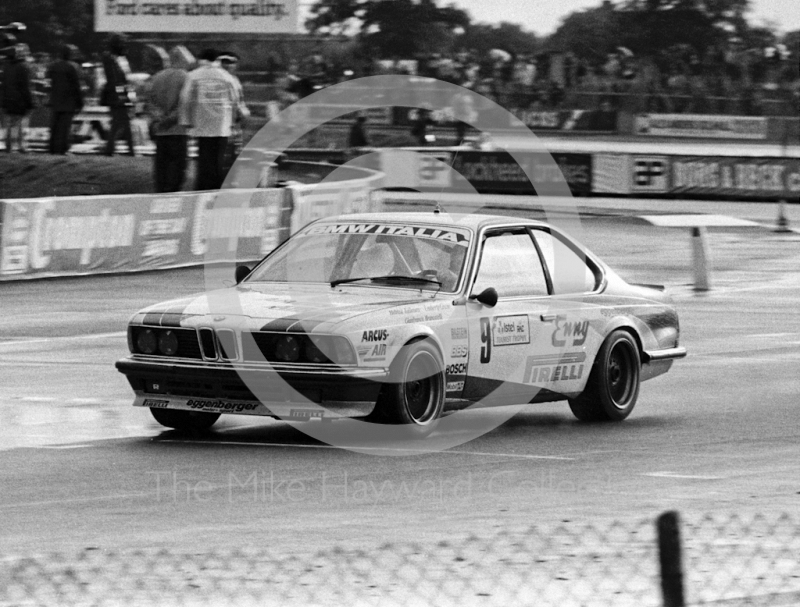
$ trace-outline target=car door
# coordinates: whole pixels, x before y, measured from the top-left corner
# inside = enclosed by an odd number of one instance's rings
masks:
[[[466,304],[470,351],[468,376],[465,383],[464,398],[491,404],[518,403],[527,402],[536,396],[542,387],[532,376],[531,362],[551,363],[555,361],[550,344],[550,323],[542,317],[549,312],[549,286],[540,255],[528,229],[524,227],[491,229],[483,235],[476,261],[477,266]],[[488,288],[494,288],[498,295],[497,303],[492,307],[480,303],[474,298]],[[529,360],[533,356],[544,354],[544,358]]]
[[[557,355],[559,362],[550,372],[547,381],[547,388],[560,394],[575,394],[583,390],[597,352],[602,342],[606,320],[601,306],[595,303],[595,293],[602,282],[602,273],[587,257],[564,236],[546,227],[538,227],[531,230],[545,266],[551,289],[548,310],[541,318],[547,323],[546,336],[542,344],[543,349]]]

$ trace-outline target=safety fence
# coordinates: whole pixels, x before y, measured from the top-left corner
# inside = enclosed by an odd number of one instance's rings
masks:
[[[568,521],[516,531],[506,530],[490,535],[482,534],[435,544],[389,544],[369,550],[333,549],[306,555],[287,555],[267,549],[220,550],[200,553],[180,553],[167,550],[109,551],[88,549],[76,554],[52,554],[27,558],[9,557],[0,560],[0,605],[213,605],[348,606],[374,605],[463,607],[482,605],[580,606],[785,605],[800,604],[800,527],[793,516],[717,516],[689,517],[680,523],[676,513],[665,513],[656,521],[581,523]]]

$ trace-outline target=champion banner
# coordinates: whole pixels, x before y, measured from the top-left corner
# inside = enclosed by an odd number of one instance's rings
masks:
[[[672,161],[669,192],[674,193],[722,196],[737,198],[782,198],[796,202],[800,193],[800,158],[747,158],[725,157],[675,157]]]
[[[291,210],[289,197],[284,190],[226,190],[224,199],[229,209],[215,204],[217,192],[158,195],[106,196],[8,200],[3,202],[2,239],[0,243],[0,280],[146,270],[203,264],[210,239],[227,239],[231,244],[228,259],[251,260],[260,258],[288,237]]]

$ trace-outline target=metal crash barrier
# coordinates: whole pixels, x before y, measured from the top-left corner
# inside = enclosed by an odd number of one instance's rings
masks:
[[[718,215],[689,214],[687,215],[640,215],[639,217],[654,226],[676,228],[689,228],[691,234],[692,256],[692,263],[694,275],[694,291],[707,291],[711,289],[711,268],[712,264],[708,239],[708,227],[762,227],[758,223],[751,221],[728,216]]]

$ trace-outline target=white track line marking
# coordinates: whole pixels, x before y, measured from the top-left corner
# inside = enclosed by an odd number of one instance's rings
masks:
[[[759,285],[761,286],[745,287],[722,287],[716,288],[711,291],[712,294],[719,294],[721,295],[773,289],[778,290],[794,290],[798,289],[798,285]]]
[[[689,475],[679,474],[665,471],[661,472],[646,473],[642,476],[654,477],[658,478],[681,479],[706,480],[721,480],[727,477],[717,476],[695,475]]]
[[[531,459],[556,460],[563,461],[573,461],[578,458],[562,456],[531,455],[525,454],[512,454],[498,453],[484,452],[462,451],[448,450],[443,452],[445,453],[461,454],[483,456],[491,456],[508,458]]]
[[[136,494],[124,494],[104,496],[85,497],[75,498],[70,498],[59,500],[53,500],[33,502],[27,502],[7,504],[0,504],[0,510],[12,508],[23,508],[27,507],[59,505],[67,503],[79,503],[97,501],[104,501],[121,499],[140,498],[153,498],[153,493],[138,493]]]
[[[128,336],[126,331],[116,332],[70,336],[65,336],[45,338],[38,338],[24,339],[12,341],[0,341],[0,347],[12,345],[22,345],[63,341],[82,340],[113,338],[120,338]]]
[[[26,402],[44,403],[47,402],[56,402],[58,398],[52,397],[22,396],[24,397],[11,397],[11,399]]]
[[[320,449],[366,451],[388,451],[422,455],[435,453],[473,455],[487,457],[552,460],[567,461],[573,461],[577,458],[570,457],[537,455],[515,454],[447,450],[430,452],[420,449],[385,448],[378,447],[315,445],[279,443],[269,443],[238,441],[217,441],[209,440],[205,441],[199,440],[161,439],[153,438],[153,442],[164,443],[196,444],[258,447],[281,448]]]
[[[750,334],[744,336],[744,337],[751,338],[780,338],[792,336],[800,335],[800,332],[785,332],[781,333],[772,333]]]
[[[6,395],[0,394],[0,404],[5,405],[14,405],[19,403],[42,404],[46,404],[57,403],[66,407],[91,406],[99,406],[108,408],[131,405],[132,400],[126,399],[103,399],[90,397],[84,398],[65,399],[57,397],[48,397],[28,396]]]
[[[69,366],[69,365],[80,366],[107,367],[108,365],[99,362],[72,360],[44,361],[24,361],[5,359],[0,359],[0,366],[40,367]]]
[[[759,350],[760,353],[772,352],[772,354],[767,356],[749,356],[743,350],[691,354],[691,360],[692,364],[717,364],[721,362],[725,364],[736,363],[773,363],[776,358],[793,362],[799,353],[793,350],[786,352],[787,348],[792,343],[787,343],[784,347],[780,348]]]
[[[71,449],[90,448],[93,446],[89,444],[69,444],[65,445],[48,445],[28,447],[29,448],[39,449],[58,450]]]
[[[66,405],[83,404],[93,404],[97,405],[105,403],[102,399],[91,397],[82,398],[62,399],[55,397],[25,396],[21,396],[17,397],[6,397],[7,400],[14,400],[23,402],[40,403],[59,402]],[[1,396],[0,400],[4,400]]]

